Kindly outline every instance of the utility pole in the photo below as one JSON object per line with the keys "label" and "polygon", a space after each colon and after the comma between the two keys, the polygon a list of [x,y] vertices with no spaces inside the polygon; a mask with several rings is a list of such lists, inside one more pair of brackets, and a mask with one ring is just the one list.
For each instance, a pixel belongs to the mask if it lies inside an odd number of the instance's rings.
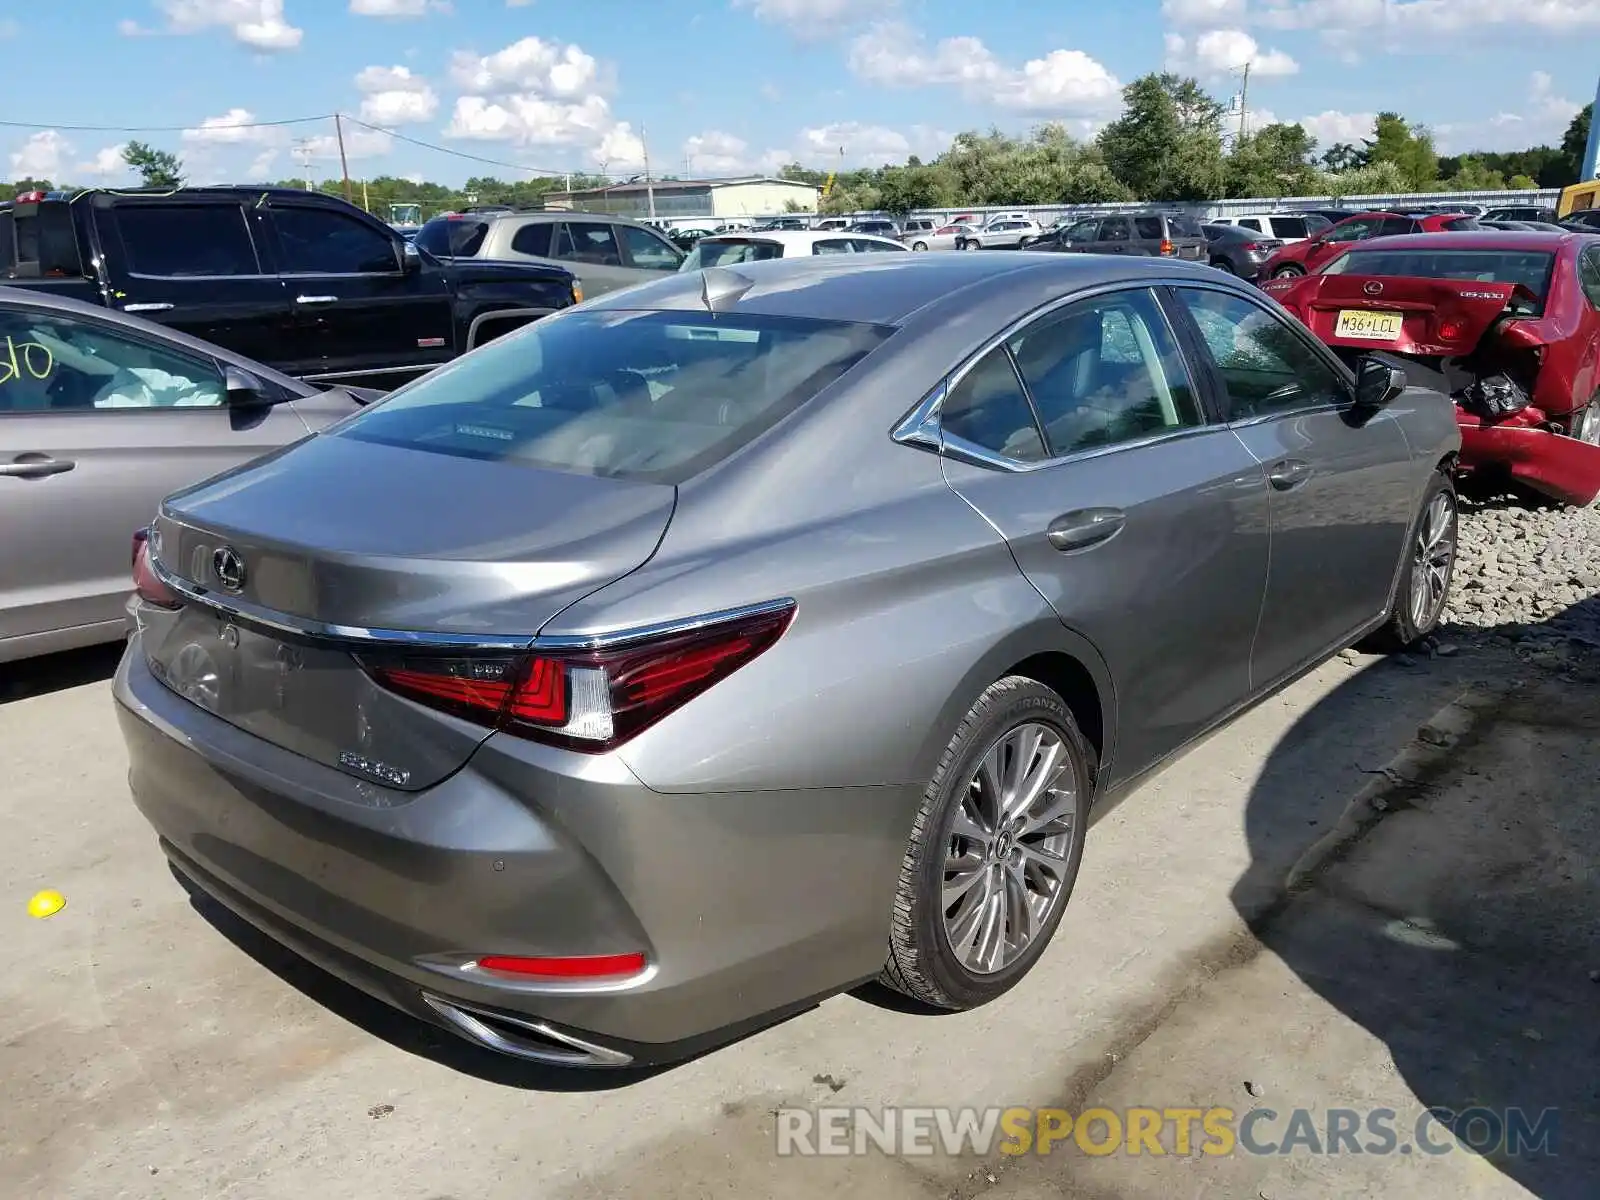
{"label": "utility pole", "polygon": [[648,149],[646,138],[648,132],[641,125],[641,143],[647,193],[648,213],[649,218],[654,221],[656,214],[653,186],[650,171]]}
{"label": "utility pole", "polygon": [[336,134],[342,171],[344,196],[347,201],[353,204],[352,184],[349,173],[344,141],[342,134],[342,119],[340,113],[335,113]]}
{"label": "utility pole", "polygon": [[1251,65],[1248,60],[1243,67],[1243,79],[1240,96],[1240,119],[1239,142],[1243,142],[1247,135],[1248,87]]}

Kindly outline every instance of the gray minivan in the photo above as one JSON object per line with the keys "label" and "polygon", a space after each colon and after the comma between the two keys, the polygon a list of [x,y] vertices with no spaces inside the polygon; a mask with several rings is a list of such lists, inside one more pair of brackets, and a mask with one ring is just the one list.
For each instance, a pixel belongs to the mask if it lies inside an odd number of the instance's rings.
{"label": "gray minivan", "polygon": [[[1103,216],[1080,221],[1055,233],[1049,249],[1070,252],[1173,257],[1203,262],[1207,261],[1207,239],[1197,219],[1185,213],[1162,211],[1149,211]],[[1048,248],[1035,244],[1036,249]]]}
{"label": "gray minivan", "polygon": [[577,275],[585,297],[591,297],[652,280],[677,271],[685,255],[657,230],[641,222],[610,215],[573,212],[510,212],[445,213],[426,222],[416,236],[414,243],[436,257],[551,261]]}

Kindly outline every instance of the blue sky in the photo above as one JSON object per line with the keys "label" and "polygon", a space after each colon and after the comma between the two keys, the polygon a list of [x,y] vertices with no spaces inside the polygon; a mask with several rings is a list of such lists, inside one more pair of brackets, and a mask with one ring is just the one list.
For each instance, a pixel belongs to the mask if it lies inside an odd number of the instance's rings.
{"label": "blue sky", "polygon": [[[820,167],[882,163],[941,151],[955,131],[992,125],[1019,132],[1043,120],[1061,120],[1085,136],[1118,113],[1120,84],[1163,66],[1198,75],[1224,100],[1239,90],[1238,66],[1251,61],[1250,120],[1302,120],[1323,146],[1360,137],[1381,108],[1430,124],[1444,150],[1509,149],[1559,139],[1573,113],[1593,96],[1600,65],[1600,0],[1120,0],[1116,2],[974,4],[952,0],[340,0],[0,0],[0,43],[6,51],[6,101],[0,143],[11,178],[27,174],[77,182],[123,182],[118,149],[131,136],[180,152],[196,181],[338,174],[331,113],[338,111],[442,151],[353,123],[345,130],[353,175],[399,174],[456,183],[474,174],[521,175],[462,155],[551,171],[639,172],[646,147],[655,173],[728,174],[767,170],[794,159]],[[258,125],[310,116],[305,124]]]}

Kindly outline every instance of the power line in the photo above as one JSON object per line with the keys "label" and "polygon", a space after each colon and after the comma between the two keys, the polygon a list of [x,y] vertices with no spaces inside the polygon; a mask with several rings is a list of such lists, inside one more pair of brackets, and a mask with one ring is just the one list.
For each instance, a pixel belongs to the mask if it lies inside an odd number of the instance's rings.
{"label": "power line", "polygon": [[0,127],[77,132],[148,133],[279,127],[330,120],[334,114],[329,114],[267,121],[257,121],[209,125],[204,124],[172,126],[119,126],[21,122],[12,120],[0,120]]}

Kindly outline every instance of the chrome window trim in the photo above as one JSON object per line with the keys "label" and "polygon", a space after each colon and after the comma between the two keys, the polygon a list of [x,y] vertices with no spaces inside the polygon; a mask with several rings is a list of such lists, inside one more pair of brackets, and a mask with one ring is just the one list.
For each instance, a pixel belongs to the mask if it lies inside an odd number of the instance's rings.
{"label": "chrome window trim", "polygon": [[156,576],[179,597],[244,625],[253,626],[272,633],[316,640],[427,650],[488,651],[587,650],[610,649],[661,636],[691,633],[719,625],[795,609],[797,601],[790,597],[654,623],[591,633],[543,636],[530,634],[503,635],[391,629],[330,623],[288,614],[223,595],[175,575],[152,554],[148,560]]}
{"label": "chrome window trim", "polygon": [[445,364],[441,362],[418,364],[405,364],[387,367],[362,369],[302,375],[300,379],[313,382],[339,379],[373,377],[414,372],[425,373]]}
{"label": "chrome window trim", "polygon": [[[1231,428],[1230,423],[1210,420],[1200,402],[1198,385],[1180,339],[1156,289],[1174,285],[1171,279],[1141,278],[1104,284],[1048,302],[1016,320],[986,342],[929,391],[891,430],[891,439],[900,444],[917,446],[943,453],[953,451],[961,457],[1000,470],[1021,474],[1133,449],[1142,448],[1206,432]],[[1085,449],[1032,462],[1012,459],[942,431],[939,420],[943,400],[981,360],[1021,331],[1070,306],[1119,292],[1145,291],[1161,317],[1177,350],[1188,385],[1203,419],[1200,424],[1169,430],[1143,438]],[[1195,285],[1231,295],[1242,294],[1235,288],[1213,285],[1211,281],[1197,281]]]}

